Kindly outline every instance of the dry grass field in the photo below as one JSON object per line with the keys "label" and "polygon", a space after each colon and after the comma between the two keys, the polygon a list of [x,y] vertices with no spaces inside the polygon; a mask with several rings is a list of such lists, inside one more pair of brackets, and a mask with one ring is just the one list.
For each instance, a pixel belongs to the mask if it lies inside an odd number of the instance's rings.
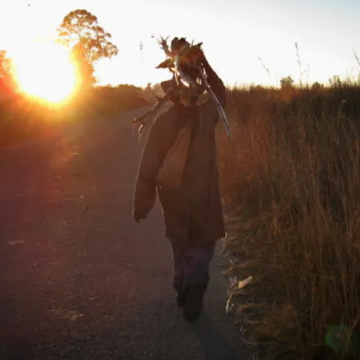
{"label": "dry grass field", "polygon": [[[231,264],[229,274],[234,278],[234,287],[231,292],[234,311],[239,315],[247,340],[253,345],[259,344],[273,350],[272,357],[290,359],[331,358],[356,357],[360,315],[360,186],[360,137],[360,88],[356,85],[338,82],[329,87],[318,86],[306,87],[285,87],[281,89],[247,88],[229,89],[227,109],[235,137],[229,142],[221,128],[219,132],[219,152],[222,189],[226,206],[228,232],[224,249],[230,254]],[[252,282],[242,289],[237,289],[237,282],[252,275]]]}

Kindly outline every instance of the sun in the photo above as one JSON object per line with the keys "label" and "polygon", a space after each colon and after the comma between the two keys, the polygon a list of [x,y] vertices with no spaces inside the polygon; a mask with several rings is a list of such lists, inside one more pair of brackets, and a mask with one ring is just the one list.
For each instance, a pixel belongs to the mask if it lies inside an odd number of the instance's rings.
{"label": "sun", "polygon": [[68,48],[53,41],[44,43],[35,43],[27,47],[20,50],[13,55],[15,77],[22,91],[29,95],[51,103],[59,103],[65,101],[75,92],[77,79],[75,67],[71,60],[70,52]]}

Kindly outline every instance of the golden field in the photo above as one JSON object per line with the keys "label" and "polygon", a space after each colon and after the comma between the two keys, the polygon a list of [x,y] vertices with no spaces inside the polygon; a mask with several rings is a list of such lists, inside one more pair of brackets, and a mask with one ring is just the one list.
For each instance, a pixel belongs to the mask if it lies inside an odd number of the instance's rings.
{"label": "golden field", "polygon": [[[360,186],[360,100],[360,87],[339,81],[328,87],[318,85],[298,87],[288,86],[278,89],[255,87],[228,90],[227,112],[233,129],[233,140],[229,141],[223,130],[219,128],[219,162],[222,188],[227,216],[228,233],[225,242],[225,250],[230,257],[229,274],[233,280],[229,295],[247,341],[258,349],[266,348],[267,357],[276,359],[349,358],[357,352],[360,314]],[[251,276],[252,280],[245,288],[238,289],[237,282]],[[343,325],[331,338],[332,326]],[[325,346],[327,341],[333,347]]]}

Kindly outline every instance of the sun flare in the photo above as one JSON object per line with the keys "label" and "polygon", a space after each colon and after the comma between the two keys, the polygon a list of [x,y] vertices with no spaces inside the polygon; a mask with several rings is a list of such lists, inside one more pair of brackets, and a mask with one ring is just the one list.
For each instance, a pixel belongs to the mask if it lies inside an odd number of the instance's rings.
{"label": "sun flare", "polygon": [[76,88],[76,72],[75,67],[71,60],[70,51],[65,47],[55,42],[48,42],[46,43],[35,44],[30,47],[24,48],[19,52],[13,55],[15,76],[19,85],[22,90],[29,95],[52,103],[59,103],[69,98],[74,92]]}

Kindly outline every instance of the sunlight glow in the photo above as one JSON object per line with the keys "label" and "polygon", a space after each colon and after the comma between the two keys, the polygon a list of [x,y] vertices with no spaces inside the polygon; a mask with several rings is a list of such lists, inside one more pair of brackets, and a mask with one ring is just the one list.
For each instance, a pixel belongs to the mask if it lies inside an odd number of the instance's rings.
{"label": "sunlight glow", "polygon": [[[360,12],[360,0],[339,1],[283,0],[270,1],[266,0],[238,1],[175,0],[171,1],[159,0],[135,0],[127,3],[111,0],[66,0],[60,1],[38,0],[27,1],[23,0],[2,0],[0,4],[0,23],[6,31],[0,32],[0,50],[15,51],[21,49],[20,60],[28,68],[26,61],[27,53],[23,50],[24,44],[29,44],[35,39],[56,36],[56,31],[65,15],[76,9],[86,9],[99,18],[99,25],[112,35],[112,42],[119,47],[119,55],[111,59],[102,59],[95,64],[96,77],[101,85],[133,84],[137,86],[146,86],[147,82],[156,83],[170,78],[169,71],[156,69],[155,66],[164,60],[164,53],[155,42],[151,35],[168,37],[183,36],[196,42],[202,42],[205,53],[211,65],[225,83],[231,86],[251,84],[278,86],[283,77],[291,76],[297,84],[301,80],[306,83],[320,82],[327,84],[332,75],[338,75],[343,79],[349,76],[357,78],[359,73],[359,66],[353,53],[360,54],[360,44],[358,37],[360,30],[360,22],[357,17]],[[295,41],[299,46],[299,58],[294,45]],[[41,93],[53,93],[43,89]],[[215,23],[220,26],[208,26]]]}
{"label": "sunlight glow", "polygon": [[75,67],[71,61],[70,52],[67,48],[53,41],[49,41],[44,43],[34,43],[31,47],[24,48],[19,51],[13,56],[14,64],[14,73],[21,90],[29,95],[51,103],[58,103],[67,100],[73,94],[76,89],[76,80],[77,80]]}

